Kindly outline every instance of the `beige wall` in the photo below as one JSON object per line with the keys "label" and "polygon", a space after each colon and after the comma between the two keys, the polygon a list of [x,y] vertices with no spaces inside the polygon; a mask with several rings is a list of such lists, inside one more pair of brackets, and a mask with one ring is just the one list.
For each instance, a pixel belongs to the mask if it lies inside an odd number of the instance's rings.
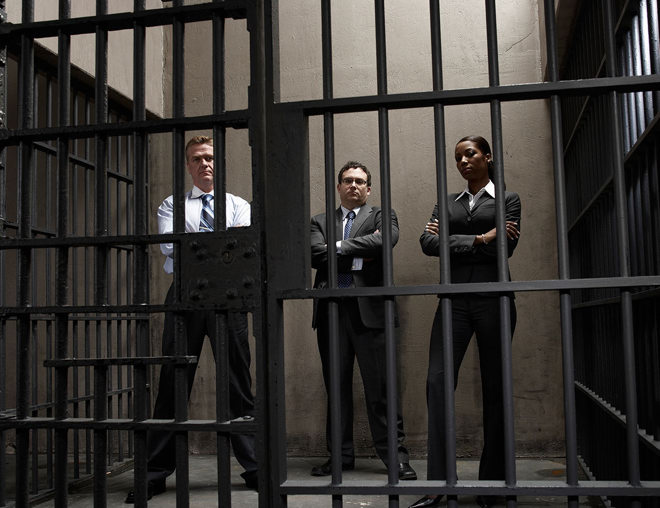
{"label": "beige wall", "polygon": [[[553,184],[548,108],[544,101],[506,103],[502,105],[505,173],[508,189],[519,193],[523,204],[522,237],[510,264],[514,280],[556,278]],[[557,300],[556,294],[526,293],[517,296],[519,322],[513,341],[517,453],[534,455],[562,453],[562,397]],[[401,235],[394,253],[394,273],[397,286],[438,282],[438,260],[423,256],[418,240],[435,202],[433,117],[430,108],[390,112],[390,145],[393,207],[398,211]],[[311,302],[287,303],[287,400],[290,453],[324,453],[324,392],[314,334],[311,329]],[[417,455],[426,453],[425,377],[428,364],[428,341],[437,299],[431,296],[400,298],[399,363],[404,417],[408,445]],[[281,93],[283,101],[321,98],[320,9],[303,1],[288,1],[280,6]],[[429,3],[421,0],[386,3],[389,91],[395,93],[431,90]],[[333,2],[335,96],[368,95],[376,92],[375,48],[372,4],[347,0]],[[480,87],[489,84],[483,1],[441,1],[444,88]],[[533,82],[542,80],[537,2],[520,1],[497,3],[500,80],[502,84]],[[348,159],[362,160],[375,175],[370,202],[380,204],[377,114],[371,112],[335,117],[335,156],[338,166]],[[472,343],[462,367],[457,395],[457,432],[459,454],[477,454],[481,437],[480,379],[477,348]],[[481,134],[491,139],[489,105],[446,107],[449,191],[457,191],[465,187],[452,161],[455,141],[466,134]],[[314,117],[310,122],[311,215],[324,210],[322,121]],[[360,379],[356,369],[356,439],[363,453],[372,454]]]}
{"label": "beige wall", "polygon": [[[523,202],[522,238],[510,266],[515,280],[555,278],[556,274],[553,184],[548,107],[544,101],[503,103],[504,164],[508,188],[519,193]],[[518,454],[524,455],[562,455],[562,394],[557,294],[526,293],[517,295],[519,321],[514,340],[514,392]],[[400,241],[395,250],[395,282],[399,285],[428,284],[438,280],[438,261],[422,255],[417,239],[435,203],[433,127],[432,110],[426,109],[390,112],[390,145],[393,207],[398,211],[401,230]],[[285,304],[288,444],[291,454],[324,455],[325,397],[315,335],[311,328],[311,301]],[[437,301],[433,296],[400,298],[399,365],[407,443],[417,457],[426,453],[425,379],[428,362],[428,339]],[[315,1],[285,0],[280,2],[281,101],[321,98],[320,8]],[[374,94],[376,90],[375,40],[372,3],[339,0],[332,2],[334,36],[333,45],[335,97]],[[386,2],[389,91],[395,93],[431,90],[428,4],[425,0]],[[445,0],[441,4],[445,88],[488,86],[488,72],[483,1]],[[504,84],[541,81],[542,73],[538,3],[523,0],[498,3],[500,81]],[[370,203],[380,204],[377,114],[365,113],[335,116],[336,165],[355,158],[367,164],[375,175]],[[462,367],[457,398],[457,427],[460,455],[476,455],[481,437],[480,380],[476,347],[471,344]],[[211,112],[210,75],[210,24],[186,28],[187,54],[199,53],[186,72],[186,111],[196,115]],[[462,190],[463,184],[452,161],[454,143],[463,135],[475,133],[491,138],[488,104],[446,108],[449,191]],[[238,22],[228,22],[228,107],[244,107],[248,74],[245,26]],[[316,118],[310,119],[310,215],[324,210],[322,122]],[[228,142],[229,192],[249,196],[249,153],[244,133],[235,133]],[[191,415],[201,418],[214,417],[214,368],[206,349],[191,402]],[[171,191],[170,139],[164,135],[152,149],[153,166],[164,168],[163,180],[152,185],[153,207]],[[360,379],[355,370],[356,440],[360,453],[372,455]],[[163,293],[169,281],[160,273],[160,258],[154,258],[155,294]],[[210,445],[203,435],[191,441],[195,449],[208,450]],[[165,89],[167,111],[170,94],[166,60]],[[155,344],[161,330],[156,326],[153,331]]]}

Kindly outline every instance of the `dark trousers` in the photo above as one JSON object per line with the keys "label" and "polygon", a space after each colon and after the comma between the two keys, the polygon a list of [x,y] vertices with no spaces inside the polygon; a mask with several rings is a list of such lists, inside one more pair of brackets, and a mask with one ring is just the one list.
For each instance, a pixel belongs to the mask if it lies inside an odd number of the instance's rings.
{"label": "dark trousers", "polygon": [[[387,466],[387,410],[385,337],[384,330],[380,328],[368,328],[363,325],[356,300],[352,298],[340,299],[338,324],[339,352],[338,372],[334,374],[339,376],[342,448],[342,463],[350,463],[354,462],[353,421],[353,379],[354,361],[357,357],[364,388],[368,419],[376,452]],[[327,450],[331,450],[330,416],[331,412],[329,392],[331,375],[330,364],[327,306],[320,304],[317,329],[319,350],[321,358],[325,385],[328,396],[326,428]],[[408,452],[403,445],[404,438],[403,421],[399,405],[397,400],[397,429],[399,462],[408,462]]]}
{"label": "dark trousers", "polygon": [[[454,374],[454,390],[457,385],[460,366],[472,336],[476,335],[480,362],[483,408],[484,445],[479,468],[479,479],[504,479],[504,435],[499,298],[470,295],[452,299],[453,364]],[[428,461],[427,478],[431,480],[446,480],[446,468],[444,378],[444,359],[441,308],[439,304],[434,320],[430,343],[430,355],[427,385],[428,423]],[[516,322],[516,313],[515,302],[511,298],[511,323],[512,335]]]}
{"label": "dark trousers", "polygon": [[[251,389],[250,360],[247,315],[243,313],[227,313],[229,368],[229,410],[231,419],[242,416],[253,415],[254,401]],[[166,431],[148,431],[148,479],[153,480],[167,477],[175,470],[176,461],[174,433]],[[215,344],[215,311],[193,311],[185,313],[184,317],[188,355],[199,357],[205,336],[210,336],[214,358],[216,357]],[[153,419],[173,419],[175,414],[174,387],[174,365],[163,365],[160,372],[159,387],[153,414]],[[257,470],[257,465],[253,434],[240,434],[232,433],[230,439],[235,457],[248,474]],[[162,345],[162,352],[165,357],[175,355],[175,315],[168,312],[165,317]],[[191,392],[197,367],[197,363],[188,366],[188,399]],[[173,287],[169,288],[166,303],[174,302]]]}

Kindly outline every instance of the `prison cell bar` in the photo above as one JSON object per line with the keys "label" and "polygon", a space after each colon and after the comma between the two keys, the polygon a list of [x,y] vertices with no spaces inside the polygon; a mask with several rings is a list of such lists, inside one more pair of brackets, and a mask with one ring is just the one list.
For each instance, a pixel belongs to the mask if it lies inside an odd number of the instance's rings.
{"label": "prison cell bar", "polygon": [[[229,420],[229,391],[228,372],[229,374],[228,313],[215,312],[215,336],[209,339],[215,341],[216,398],[216,420],[220,422]],[[213,128],[214,152],[214,231],[226,231],[226,130],[222,124],[214,123]],[[212,15],[212,72],[213,94],[213,115],[220,115],[225,112],[225,21],[219,12]],[[232,506],[231,496],[230,435],[225,433],[216,433],[218,506]]]}
{"label": "prison cell bar", "polygon": [[[560,294],[560,315],[561,323],[564,415],[566,469],[566,481],[568,485],[578,485],[577,442],[575,394],[575,384],[573,346],[572,302],[570,292],[563,290]],[[561,111],[561,103],[558,96],[554,95],[550,97],[550,105],[553,163],[555,187],[555,201],[557,236],[558,270],[559,278],[565,280],[570,278],[570,261],[568,247],[568,235],[566,211],[566,190],[563,150],[563,137]],[[545,27],[546,29],[547,81],[555,82],[559,80],[557,46],[557,38],[554,0],[544,0]],[[579,498],[575,496],[568,496],[568,508],[578,508]]]}
{"label": "prison cell bar", "polygon": [[[64,238],[69,234],[69,140],[57,138],[57,166],[58,186],[57,209],[57,236]],[[70,36],[61,32],[58,36],[58,125],[70,125]],[[67,506],[68,460],[68,429],[55,430],[55,507],[60,508]],[[55,305],[60,306],[68,305],[68,287],[67,282],[69,274],[69,249],[65,246],[57,249],[57,287]],[[55,419],[63,419],[67,418],[68,368],[56,368],[55,373]],[[68,355],[68,315],[56,316],[56,339],[55,358],[60,359]],[[59,0],[59,19],[68,19],[71,14],[70,0]]]}
{"label": "prison cell bar", "polygon": [[[148,182],[147,169],[147,139],[143,131],[137,130],[133,133],[134,145],[133,165],[135,182],[134,189],[134,234],[143,235],[148,233],[148,218],[146,212],[148,204],[147,186]],[[136,18],[133,28],[133,97],[133,121],[146,121],[146,27]],[[135,450],[133,484],[135,505],[141,508],[147,507],[148,488],[147,483],[147,430],[133,432]],[[149,270],[148,253],[145,245],[135,245],[134,272],[137,280],[133,287],[133,304],[149,304]],[[133,413],[135,421],[143,421],[149,417],[149,395],[147,391],[148,375],[147,365],[138,363],[134,367],[135,392]],[[150,356],[149,337],[149,321],[141,320],[136,323],[135,336],[135,356],[146,357]],[[145,0],[134,0],[134,9],[136,13],[144,11],[146,7]]]}
{"label": "prison cell bar", "polygon": [[[633,318],[631,294],[629,290],[621,290],[621,307],[624,373],[626,412],[626,429],[628,478],[631,485],[640,485],[639,445],[637,431],[637,412],[636,383]],[[612,122],[611,129],[611,146],[617,218],[617,248],[619,255],[619,274],[623,277],[630,276],[630,268],[629,245],[625,188],[625,182],[621,136],[621,128],[619,112],[619,99],[616,92],[609,92],[608,99]],[[614,76],[616,72],[616,54],[613,5],[611,0],[606,0],[603,15],[605,38],[606,70],[608,76]],[[632,498],[630,506],[634,508],[641,508],[641,500]]]}
{"label": "prison cell bar", "polygon": [[[323,114],[325,204],[328,266],[327,267],[328,287],[337,288],[338,269],[336,251],[337,237],[335,223],[335,183],[334,118],[331,113]],[[329,387],[326,387],[328,400],[326,418],[330,423],[330,439],[331,483],[336,486],[342,484],[342,449],[340,383],[339,376],[330,374],[329,379]],[[332,38],[332,10],[330,0],[323,0],[321,4],[322,50],[323,98],[327,100],[334,98],[333,81]],[[339,361],[339,330],[338,325],[339,315],[338,300],[332,299],[327,301],[328,322],[328,350],[329,373],[338,373]],[[341,495],[332,495],[332,508],[339,508],[343,507],[343,499]]]}
{"label": "prison cell bar", "polygon": [[[186,159],[185,148],[185,131],[179,127],[172,131],[172,165],[174,189],[174,233],[185,233],[185,178],[184,171]],[[185,74],[184,53],[184,38],[185,24],[183,20],[175,15],[172,20],[172,110],[174,119],[185,116],[184,103],[184,78]],[[176,506],[184,508],[189,505],[189,475],[188,450],[188,436],[186,432],[175,432],[176,463]],[[182,422],[188,419],[187,404],[187,366],[177,365],[174,372],[175,380],[175,422]],[[175,355],[186,355],[187,348],[183,314],[175,314]],[[174,293],[176,302],[182,302],[181,260],[181,252],[180,245],[174,244]],[[183,6],[183,0],[174,0],[174,7]]]}
{"label": "prison cell bar", "polygon": [[[507,487],[515,487],[516,481],[515,442],[513,397],[512,356],[511,297],[507,295],[499,295],[500,311],[500,332],[502,375],[505,480]],[[494,98],[490,103],[491,126],[495,171],[496,203],[496,229],[501,232],[506,231],[505,223],[506,219],[503,169],[503,141],[501,115],[501,102]],[[496,14],[495,1],[485,0],[486,13],[489,81],[489,86],[499,86],[499,69]],[[499,233],[496,237],[497,247],[498,281],[509,281],[507,235]],[[518,505],[515,496],[507,496],[506,504],[508,508],[514,508]]]}
{"label": "prison cell bar", "polygon": [[[456,457],[455,399],[454,382],[452,307],[450,295],[440,295],[440,311],[442,315],[442,330],[444,374],[444,407],[453,409],[445,411],[444,417],[445,427],[445,459],[446,485],[453,488],[458,482]],[[434,141],[437,201],[438,205],[438,233],[440,238],[449,238],[446,152],[446,131],[444,105],[436,103],[433,107],[434,121]],[[441,22],[439,1],[429,0],[432,56],[433,91],[439,91],[443,89]],[[451,284],[450,256],[448,242],[440,242],[439,261],[439,279],[441,284]],[[457,496],[447,494],[447,507],[458,508]]]}
{"label": "prison cell bar", "polygon": [[[397,375],[395,321],[395,302],[393,296],[386,296],[384,300],[385,332],[386,382],[387,401],[388,483],[394,485],[398,483],[398,432],[397,417],[399,410],[397,387]],[[379,108],[378,114],[379,151],[381,196],[383,287],[393,287],[393,245],[390,164],[389,113],[386,108]],[[384,0],[375,0],[375,15],[377,95],[386,95],[388,86],[387,79],[387,60]],[[397,495],[389,495],[389,508],[397,508],[400,502]]]}
{"label": "prison cell bar", "polygon": [[[16,416],[18,420],[28,419],[30,371],[29,373],[30,348],[30,316],[26,315],[18,319]],[[21,125],[26,128],[33,128],[34,91],[33,87],[34,65],[34,41],[25,34],[21,39],[21,50],[19,100],[21,111]],[[31,238],[31,233],[32,149],[31,143],[23,142],[19,144],[19,156],[18,165],[20,197],[18,238]],[[29,490],[29,439],[30,433],[28,429],[16,429],[16,507],[23,508],[28,506]],[[30,278],[32,257],[30,249],[26,247],[19,251],[19,275],[18,304],[27,307],[30,303]],[[23,0],[22,9],[22,21],[31,22],[34,18],[34,6],[32,0]]]}
{"label": "prison cell bar", "polygon": [[[0,44],[0,129],[7,129],[7,49],[5,44]],[[0,237],[5,237],[6,198],[6,177],[7,147],[0,147]],[[6,442],[4,429],[0,429],[0,506],[5,506],[6,502],[6,453],[5,448]],[[6,322],[5,318],[0,318],[0,372],[6,372]],[[0,289],[0,306],[5,306],[4,288],[6,287],[5,274],[5,252],[0,250]],[[0,376],[0,414],[4,414],[6,407],[6,393],[7,385],[5,376]],[[0,0],[0,26],[4,26],[7,20],[6,1]]]}

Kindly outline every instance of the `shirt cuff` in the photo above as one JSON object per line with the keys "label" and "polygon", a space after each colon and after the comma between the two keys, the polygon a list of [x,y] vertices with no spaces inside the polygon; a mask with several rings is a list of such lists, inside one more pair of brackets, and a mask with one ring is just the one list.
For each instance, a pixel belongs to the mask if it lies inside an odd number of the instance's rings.
{"label": "shirt cuff", "polygon": [[362,270],[363,264],[363,258],[361,257],[353,257],[352,271],[357,271]]}
{"label": "shirt cuff", "polygon": [[336,243],[336,250],[337,254],[342,254],[341,245],[342,240],[337,240]]}

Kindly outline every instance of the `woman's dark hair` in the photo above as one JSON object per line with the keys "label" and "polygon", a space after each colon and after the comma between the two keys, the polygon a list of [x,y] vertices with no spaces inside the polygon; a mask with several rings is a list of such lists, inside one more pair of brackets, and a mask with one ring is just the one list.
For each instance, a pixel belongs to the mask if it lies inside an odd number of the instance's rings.
{"label": "woman's dark hair", "polygon": [[456,144],[457,145],[462,142],[469,141],[475,143],[479,149],[483,154],[491,154],[491,159],[488,163],[488,175],[490,180],[494,182],[494,165],[493,161],[491,148],[488,141],[484,138],[480,136],[473,135],[469,135],[460,139]]}

